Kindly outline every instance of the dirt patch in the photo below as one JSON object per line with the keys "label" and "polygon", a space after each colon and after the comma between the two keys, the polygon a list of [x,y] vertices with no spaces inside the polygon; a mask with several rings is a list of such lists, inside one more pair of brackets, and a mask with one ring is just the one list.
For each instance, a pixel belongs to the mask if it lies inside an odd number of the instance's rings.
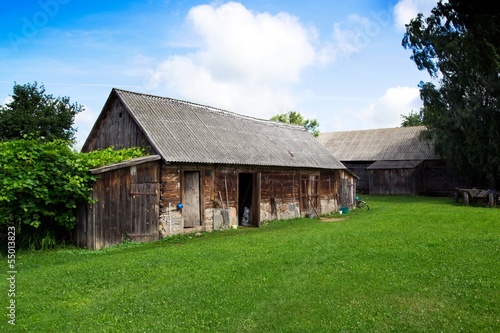
{"label": "dirt patch", "polygon": [[337,222],[346,220],[346,218],[321,218],[320,221],[325,222]]}

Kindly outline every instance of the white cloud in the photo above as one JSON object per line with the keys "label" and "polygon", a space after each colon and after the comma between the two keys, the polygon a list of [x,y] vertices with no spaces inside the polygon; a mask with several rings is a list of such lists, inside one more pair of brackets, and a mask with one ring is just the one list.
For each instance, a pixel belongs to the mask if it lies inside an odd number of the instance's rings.
{"label": "white cloud", "polygon": [[0,106],[2,106],[9,103],[13,101],[12,97],[10,96],[6,97],[5,97],[1,103]]}
{"label": "white cloud", "polygon": [[394,6],[394,20],[397,31],[405,31],[405,24],[409,24],[410,20],[416,17],[418,13],[423,12],[424,16],[428,16],[433,8],[437,5],[437,0],[401,0]]}
{"label": "white cloud", "polygon": [[174,55],[167,58],[150,73],[146,87],[166,95],[160,89],[167,89],[169,96],[173,94],[185,99],[264,118],[293,109],[297,102],[293,89],[301,80],[301,76],[306,69],[329,61],[328,49],[318,47],[317,33],[314,28],[306,28],[295,16],[285,13],[274,15],[267,13],[253,13],[239,3],[231,2],[219,6],[211,5],[202,5],[194,7],[190,10],[186,20],[195,33],[194,40],[199,40],[200,44],[192,53],[183,55]]}
{"label": "white cloud", "polygon": [[364,109],[361,110],[354,115],[360,127],[368,129],[369,128],[379,128],[400,127],[401,123],[401,115],[406,115],[413,111],[418,112],[422,104],[420,97],[420,92],[418,88],[403,87],[399,86],[390,88],[386,91],[384,95]]}
{"label": "white cloud", "polygon": [[332,51],[333,59],[342,58],[347,58],[353,54],[361,52],[365,48],[369,46],[371,40],[381,35],[390,23],[390,15],[389,11],[381,11],[379,12],[372,12],[370,16],[366,17],[355,14],[349,15],[346,21],[335,23],[332,36],[333,44]]}

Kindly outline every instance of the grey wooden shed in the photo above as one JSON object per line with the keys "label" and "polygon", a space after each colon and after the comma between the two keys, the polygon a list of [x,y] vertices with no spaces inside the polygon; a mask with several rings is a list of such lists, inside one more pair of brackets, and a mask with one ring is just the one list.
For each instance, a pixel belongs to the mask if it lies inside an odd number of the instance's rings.
{"label": "grey wooden shed", "polygon": [[420,139],[421,131],[426,130],[424,126],[392,128],[321,133],[318,140],[323,145],[347,167],[360,178],[357,183],[357,191],[372,194],[403,194],[416,195],[420,194],[435,195],[447,195],[453,192],[455,188],[460,182],[447,168],[446,160],[436,154],[431,144]]}

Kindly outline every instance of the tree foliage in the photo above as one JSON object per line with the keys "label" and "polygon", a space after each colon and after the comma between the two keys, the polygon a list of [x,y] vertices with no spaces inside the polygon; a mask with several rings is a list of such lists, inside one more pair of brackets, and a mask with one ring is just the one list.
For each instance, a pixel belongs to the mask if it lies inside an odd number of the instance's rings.
{"label": "tree foliage", "polygon": [[437,152],[448,159],[454,167],[466,175],[488,180],[491,186],[496,186],[500,170],[500,15],[497,9],[497,3],[491,0],[450,0],[445,2],[441,0],[426,19],[421,13],[407,25],[402,45],[413,52],[412,59],[420,70],[427,70],[432,79],[439,83],[421,82],[419,86],[424,105],[423,112],[423,121],[428,129],[423,135],[428,139],[433,140]]}
{"label": "tree foliage", "polygon": [[410,127],[419,126],[423,125],[423,113],[422,109],[420,112],[414,112],[413,110],[407,115],[401,115],[402,120],[401,127]]}
{"label": "tree foliage", "polygon": [[316,119],[309,120],[304,118],[300,112],[290,111],[287,113],[279,114],[272,117],[270,120],[299,125],[304,126],[305,129],[311,133],[314,137],[318,137],[320,132],[318,131],[319,123]]}
{"label": "tree foliage", "polygon": [[58,139],[74,141],[75,137],[75,130],[72,126],[74,121],[75,115],[83,110],[82,106],[77,103],[71,103],[68,97],[55,97],[51,94],[47,94],[43,84],[39,85],[36,82],[32,84],[28,83],[24,85],[14,84],[12,97],[12,101],[0,107],[0,139],[5,140],[21,139],[26,135],[42,138],[46,140],[53,140]]}
{"label": "tree foliage", "polygon": [[76,206],[79,202],[91,201],[90,191],[92,182],[96,178],[88,171],[93,168],[145,155],[143,149],[135,148],[115,151],[111,148],[89,153],[79,153],[72,150],[68,141],[59,140],[49,141],[38,139],[13,140],[0,142],[0,231],[5,230],[9,226],[14,226],[23,246],[40,247],[42,240],[47,238],[60,240],[65,238],[75,226],[76,218],[74,214]]}

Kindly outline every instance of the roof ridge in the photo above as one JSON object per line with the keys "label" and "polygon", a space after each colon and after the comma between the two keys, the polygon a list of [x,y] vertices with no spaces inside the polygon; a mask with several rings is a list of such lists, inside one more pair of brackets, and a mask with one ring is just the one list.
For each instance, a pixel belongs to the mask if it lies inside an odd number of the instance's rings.
{"label": "roof ridge", "polygon": [[183,100],[173,98],[143,93],[131,91],[126,90],[117,88],[113,88],[116,92],[121,93],[132,94],[142,96],[149,98],[160,100],[166,100],[171,102],[178,103],[200,108],[207,109],[208,111],[232,117],[249,120],[256,122],[262,123],[269,126],[275,126],[294,129],[307,131],[303,126],[294,124],[286,123],[258,118],[250,116],[244,115],[229,111],[223,109],[201,104]]}
{"label": "roof ridge", "polygon": [[402,131],[415,130],[419,129],[421,130],[425,129],[425,125],[419,125],[419,126],[399,127],[376,128],[372,129],[364,129],[352,130],[338,131],[326,132],[320,133],[324,135],[327,134],[343,133],[354,132],[365,132],[386,131]]}

